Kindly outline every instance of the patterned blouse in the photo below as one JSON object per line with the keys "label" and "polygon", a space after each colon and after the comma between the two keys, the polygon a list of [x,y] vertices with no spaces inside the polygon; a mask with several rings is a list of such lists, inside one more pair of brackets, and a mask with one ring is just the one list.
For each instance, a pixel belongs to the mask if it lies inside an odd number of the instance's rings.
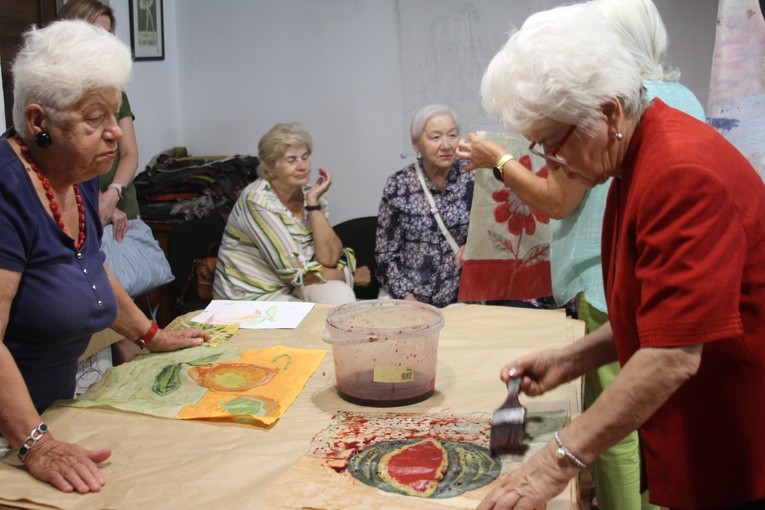
{"label": "patterned blouse", "polygon": [[[323,267],[314,260],[314,243],[308,212],[304,212],[302,222],[296,220],[288,209],[282,204],[265,179],[259,178],[242,191],[228,219],[219,250],[212,295],[216,299],[251,300],[291,300],[290,296],[295,289],[303,285],[303,277],[309,272],[319,272]],[[336,268],[341,269],[347,268],[346,275],[347,279],[355,268],[355,260],[352,250],[344,249]],[[328,217],[327,200],[322,197],[319,202],[323,209],[323,213]]]}
{"label": "patterned blouse", "polygon": [[[455,266],[455,255],[440,229],[433,215],[416,173],[414,163],[391,175],[386,182],[379,208],[376,241],[377,278],[394,299],[403,299],[407,293],[411,293],[420,301],[442,308],[457,301],[461,270]],[[427,184],[444,223],[458,245],[464,245],[467,238],[474,183],[474,173],[459,171],[459,163],[455,162],[449,172],[447,185],[443,193],[438,190],[426,179]]]}

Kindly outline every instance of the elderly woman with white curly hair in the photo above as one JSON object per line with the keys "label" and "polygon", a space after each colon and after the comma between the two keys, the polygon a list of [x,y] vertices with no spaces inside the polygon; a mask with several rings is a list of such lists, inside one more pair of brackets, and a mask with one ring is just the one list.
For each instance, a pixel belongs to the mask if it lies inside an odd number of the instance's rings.
{"label": "elderly woman with white curly hair", "polygon": [[[577,180],[568,178],[564,172],[551,172],[545,177],[536,176],[516,161],[503,159],[506,150],[499,144],[470,134],[460,145],[459,155],[472,163],[464,169],[489,168],[505,161],[497,174],[522,200],[536,210],[551,217],[550,264],[553,296],[559,307],[573,301],[579,319],[585,322],[587,331],[593,331],[608,321],[601,263],[601,242],[602,224],[610,181],[590,189]],[[705,118],[703,108],[692,92],[679,82],[679,71],[663,63],[668,50],[668,36],[659,12],[651,0],[596,0],[591,3],[605,16],[639,66],[647,99],[659,98],[667,104],[701,120]],[[653,510],[655,506],[648,503],[647,494],[641,493],[638,433],[633,432],[599,456],[590,469],[597,494],[597,505],[602,510]],[[588,408],[603,390],[618,374],[619,366],[615,361],[586,374],[584,378],[583,405]],[[540,155],[555,164],[555,148]]]}
{"label": "elderly woman with white curly hair", "polygon": [[201,344],[208,335],[193,329],[167,331],[145,317],[104,264],[105,256],[100,247],[103,230],[98,211],[99,175],[110,170],[122,132],[115,117],[120,103],[120,92],[131,72],[130,51],[110,33],[83,21],[59,21],[43,29],[29,31],[13,65],[14,91],[13,128],[0,137],[0,234],[0,370],[0,453],[4,461],[22,462],[33,476],[64,491],[85,493],[100,490],[106,481],[96,465],[111,456],[109,448],[94,451],[56,440],[39,415],[58,399],[73,398],[78,357],[85,351],[92,334],[107,327],[153,351],[167,351]]}
{"label": "elderly woman with white curly hair", "polygon": [[765,444],[759,436],[765,427],[765,320],[765,228],[765,185],[746,159],[711,127],[657,99],[645,99],[640,68],[601,13],[591,4],[576,4],[538,13],[530,17],[491,61],[482,81],[483,104],[511,130],[523,134],[547,159],[548,168],[592,188],[612,179],[603,222],[602,261],[609,322],[567,347],[531,354],[510,362],[501,370],[500,379],[521,378],[522,391],[533,397],[618,359],[622,370],[591,405],[515,471],[504,477],[478,508],[537,509],[561,491],[572,477],[633,430],[639,429],[644,476],[652,503],[673,508],[765,508]]}

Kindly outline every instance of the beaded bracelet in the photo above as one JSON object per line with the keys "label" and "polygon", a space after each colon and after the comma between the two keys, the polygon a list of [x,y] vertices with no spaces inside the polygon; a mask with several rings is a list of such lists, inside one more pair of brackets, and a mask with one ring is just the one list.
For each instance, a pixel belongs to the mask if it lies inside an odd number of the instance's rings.
{"label": "beaded bracelet", "polygon": [[17,456],[22,462],[29,452],[48,430],[47,423],[41,422],[36,428],[32,430],[29,436],[24,441],[17,452]]}
{"label": "beaded bracelet", "polygon": [[556,457],[561,460],[565,458],[569,459],[572,462],[581,469],[585,469],[587,468],[586,464],[579,459],[567,448],[563,444],[558,432],[555,431],[554,438],[558,446],[557,450],[555,452]]}

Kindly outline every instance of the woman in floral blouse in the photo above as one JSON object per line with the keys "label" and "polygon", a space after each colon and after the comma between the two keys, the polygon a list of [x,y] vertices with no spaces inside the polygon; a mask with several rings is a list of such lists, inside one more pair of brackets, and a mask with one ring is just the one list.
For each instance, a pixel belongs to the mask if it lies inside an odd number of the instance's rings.
{"label": "woman in floral blouse", "polygon": [[[429,105],[420,109],[414,117],[411,126],[412,145],[417,154],[417,161],[391,175],[386,183],[379,209],[376,242],[377,275],[382,287],[392,298],[418,301],[441,307],[446,306],[457,301],[463,253],[468,231],[469,217],[473,193],[473,172],[460,172],[456,151],[460,135],[456,114],[442,105]],[[443,229],[431,209],[428,193],[443,224]],[[448,231],[450,239],[446,237],[444,230]]]}

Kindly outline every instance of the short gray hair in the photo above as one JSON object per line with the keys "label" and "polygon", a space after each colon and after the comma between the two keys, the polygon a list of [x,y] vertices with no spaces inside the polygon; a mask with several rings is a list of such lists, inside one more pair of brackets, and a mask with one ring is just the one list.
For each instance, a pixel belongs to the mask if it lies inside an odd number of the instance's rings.
{"label": "short gray hair", "polygon": [[432,104],[421,107],[415,114],[411,122],[410,131],[412,142],[416,142],[421,136],[428,121],[433,117],[440,115],[450,115],[454,120],[459,133],[460,128],[459,121],[455,113],[448,107],[438,104]]}
{"label": "short gray hair", "polygon": [[273,172],[276,162],[279,158],[283,157],[289,147],[300,147],[305,146],[309,154],[312,153],[312,140],[309,134],[297,123],[277,123],[265,134],[261,138],[258,144],[258,154],[259,164],[257,170],[258,176],[267,180],[273,179]]}
{"label": "short gray hair", "polygon": [[600,107],[609,100],[618,99],[629,114],[635,114],[641,110],[641,92],[642,80],[639,69],[632,56],[624,47],[606,19],[591,3],[563,6],[531,15],[493,58],[482,79],[481,92],[484,108],[501,119],[509,130],[524,134],[543,128],[554,122],[580,126],[584,132],[592,132]]}
{"label": "short gray hair", "polygon": [[96,89],[109,88],[121,90],[129,79],[132,67],[130,50],[112,34],[83,20],[61,20],[40,29],[34,27],[24,34],[23,44],[12,66],[14,89],[13,121],[16,129],[22,137],[30,137],[23,112],[27,106],[35,103],[51,109],[55,120],[55,112],[66,111],[76,104],[88,93]]}

